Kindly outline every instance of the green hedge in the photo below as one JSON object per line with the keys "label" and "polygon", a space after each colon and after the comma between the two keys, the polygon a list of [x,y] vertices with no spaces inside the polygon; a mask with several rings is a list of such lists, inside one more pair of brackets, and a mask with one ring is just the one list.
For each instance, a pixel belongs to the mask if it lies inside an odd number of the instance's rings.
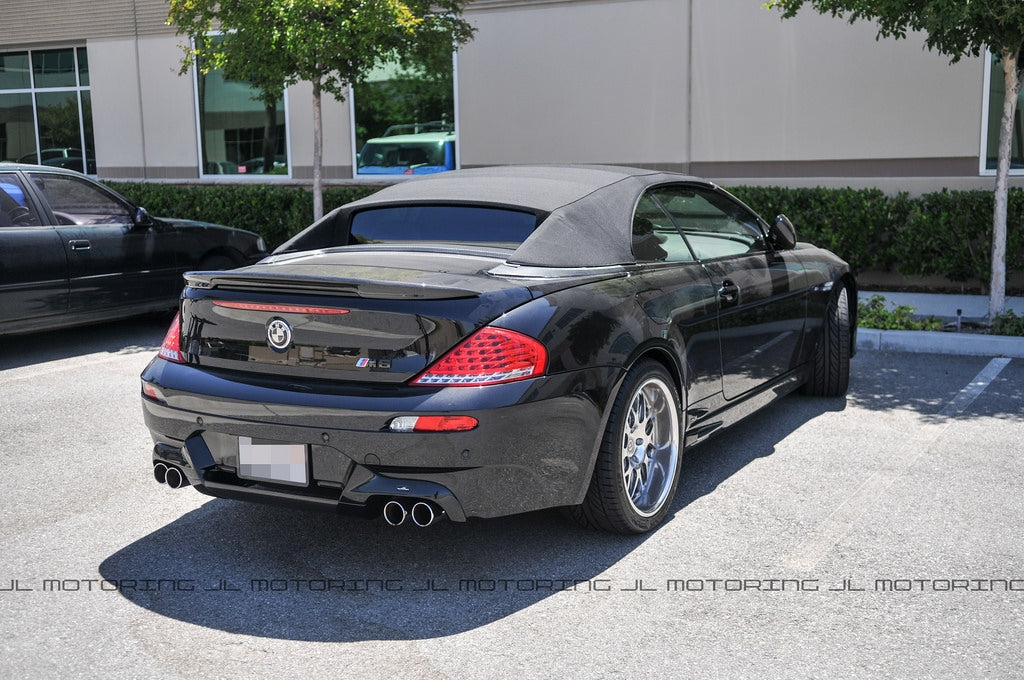
{"label": "green hedge", "polygon": [[[876,189],[799,189],[772,187],[738,187],[729,190],[769,220],[782,212],[794,222],[800,239],[829,248],[848,261],[855,272],[870,270],[895,270],[907,276],[943,275],[953,281],[979,279],[987,284],[990,274],[993,193],[988,191],[942,191],[911,198],[906,192],[891,196]],[[1008,210],[1007,271],[1024,271],[1024,189],[1010,189]]]}
{"label": "green hedge", "polygon": [[[899,272],[910,275],[945,274],[954,281],[963,281],[972,278],[980,278],[987,283],[991,269],[993,193],[986,191],[969,191],[953,192],[943,191],[922,196],[908,221],[898,230],[895,247],[903,256],[899,262]],[[1007,223],[1007,271],[1024,270],[1024,190],[1010,190]]]}
{"label": "green hedge", "polygon": [[[152,215],[201,220],[254,231],[262,235],[271,249],[279,245],[311,223],[313,212],[312,194],[307,188],[269,184],[181,185],[137,182],[129,183],[105,183],[137,205],[142,206]],[[380,190],[380,186],[355,185],[324,188],[324,212]]]}
{"label": "green hedge", "polygon": [[[855,272],[870,270],[895,270],[910,276],[943,275],[954,281],[989,280],[993,194],[986,191],[943,191],[912,198],[906,194],[888,195],[877,189],[786,188],[742,186],[729,190],[769,220],[783,212],[794,222],[800,239],[826,247],[847,260]],[[135,203],[146,207],[151,214],[203,220],[251,230],[262,235],[272,249],[308,225],[312,215],[312,196],[308,188],[267,184],[193,185],[182,186],[160,183],[107,183]],[[1009,200],[1007,270],[1024,271],[1024,189],[1011,189]],[[350,185],[325,188],[325,211],[375,192],[380,186]]]}
{"label": "green hedge", "polygon": [[786,214],[795,225],[799,240],[810,242],[833,251],[848,261],[856,272],[868,269],[887,269],[897,262],[892,246],[895,225],[906,221],[912,209],[910,200],[903,194],[891,198],[878,189],[855,190],[848,188],[841,189],[760,187],[737,187],[729,190],[769,221],[779,214]]}

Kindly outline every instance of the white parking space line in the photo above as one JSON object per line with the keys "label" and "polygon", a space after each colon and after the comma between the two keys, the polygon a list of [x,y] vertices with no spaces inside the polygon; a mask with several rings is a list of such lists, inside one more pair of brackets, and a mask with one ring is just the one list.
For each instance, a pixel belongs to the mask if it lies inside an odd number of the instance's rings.
{"label": "white parking space line", "polygon": [[[925,426],[918,435],[906,443],[902,449],[894,453],[886,464],[872,475],[802,542],[785,560],[784,565],[793,570],[809,571],[848,533],[858,519],[875,503],[882,493],[940,438],[952,422],[948,421],[939,425]],[[938,415],[945,418],[955,418],[974,402],[1009,363],[1012,359],[999,357],[991,360],[982,371],[947,404]]]}

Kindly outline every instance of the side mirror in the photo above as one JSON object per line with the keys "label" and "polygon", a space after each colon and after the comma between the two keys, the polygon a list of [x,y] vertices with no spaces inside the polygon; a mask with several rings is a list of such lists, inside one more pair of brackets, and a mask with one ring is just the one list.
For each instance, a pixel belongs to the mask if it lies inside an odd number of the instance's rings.
{"label": "side mirror", "polygon": [[777,250],[789,250],[795,248],[797,241],[796,230],[789,218],[784,215],[778,215],[769,231],[769,236],[773,247]]}
{"label": "side mirror", "polygon": [[138,207],[136,213],[134,223],[136,227],[146,227],[151,226],[155,223],[153,219],[146,210],[144,207]]}

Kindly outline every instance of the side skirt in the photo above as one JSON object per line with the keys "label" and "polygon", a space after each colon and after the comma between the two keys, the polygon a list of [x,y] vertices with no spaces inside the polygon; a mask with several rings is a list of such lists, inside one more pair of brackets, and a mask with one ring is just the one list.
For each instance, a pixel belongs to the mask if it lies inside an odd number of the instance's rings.
{"label": "side skirt", "polygon": [[740,398],[727,402],[717,410],[701,412],[698,405],[687,413],[687,417],[695,417],[687,425],[685,433],[685,444],[688,448],[707,439],[712,435],[734,424],[794,391],[806,380],[806,371],[803,366],[790,372],[758,389],[752,391]]}

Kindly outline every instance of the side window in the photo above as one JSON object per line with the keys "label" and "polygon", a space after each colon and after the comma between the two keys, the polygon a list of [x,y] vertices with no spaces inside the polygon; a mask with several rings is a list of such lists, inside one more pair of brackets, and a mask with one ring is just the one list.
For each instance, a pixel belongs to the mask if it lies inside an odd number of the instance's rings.
{"label": "side window", "polygon": [[764,251],[766,247],[764,234],[757,218],[742,206],[723,194],[697,187],[678,186],[655,189],[652,193],[662,204],[678,226],[699,259],[706,260]]}
{"label": "side window", "polygon": [[664,261],[675,262],[694,261],[693,255],[669,216],[650,194],[645,194],[638,203],[634,215],[632,229],[632,249],[637,261]]}
{"label": "side window", "polygon": [[12,173],[0,173],[0,228],[15,226],[39,226],[41,223],[37,214],[28,198],[24,187],[19,177]]}
{"label": "side window", "polygon": [[35,173],[30,175],[33,182],[41,192],[50,206],[59,224],[72,225],[132,224],[133,217],[129,207],[101,189],[75,177],[41,173]]}

